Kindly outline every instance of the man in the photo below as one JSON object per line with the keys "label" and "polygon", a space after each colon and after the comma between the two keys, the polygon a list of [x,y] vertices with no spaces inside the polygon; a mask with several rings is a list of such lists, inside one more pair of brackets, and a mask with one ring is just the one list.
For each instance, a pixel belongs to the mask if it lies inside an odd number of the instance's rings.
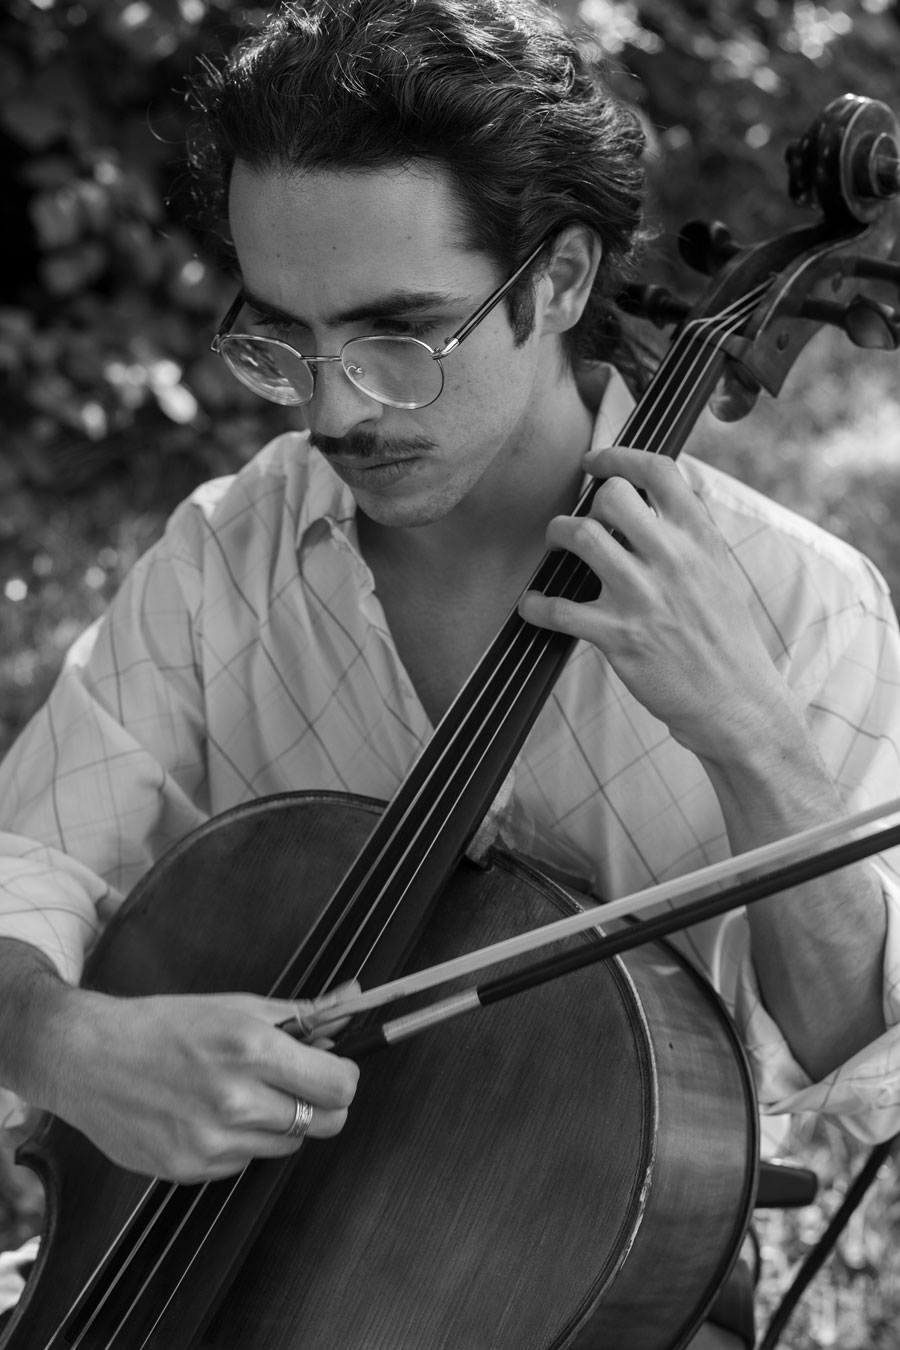
{"label": "man", "polygon": [[[597,357],[634,371],[606,300],[629,261],[639,225],[642,139],[633,118],[611,102],[569,38],[528,0],[354,0],[281,11],[203,89],[196,155],[213,211],[226,212],[242,288],[215,341],[234,374],[268,399],[304,408],[310,434],[286,432],[235,478],[208,485],[175,513],[165,537],[136,567],[102,623],[76,643],[57,689],[5,762],[0,1077],[16,1095],[73,1123],[122,1167],[184,1181],[232,1174],[253,1157],[273,1157],[340,1130],[354,1094],[357,1067],[324,1048],[295,1043],[277,1029],[292,1005],[245,995],[117,1000],[75,988],[85,949],[150,862],[210,815],[269,792],[323,788],[389,798],[520,593],[548,544],[576,552],[604,582],[598,601],[573,605],[527,593],[518,604],[525,620],[582,638],[524,749],[495,825],[506,841],[610,897],[893,796],[900,737],[900,646],[884,582],[854,553],[695,462],[674,463],[611,444],[630,404],[621,376]],[[887,867],[861,865],[683,937],[684,950],[735,1007],[767,1112],[829,1110],[863,1138],[885,1137],[899,1127],[896,887]],[[752,1328],[720,1309],[696,1346],[752,1344]],[[589,520],[570,516],[587,471],[603,480]]]}

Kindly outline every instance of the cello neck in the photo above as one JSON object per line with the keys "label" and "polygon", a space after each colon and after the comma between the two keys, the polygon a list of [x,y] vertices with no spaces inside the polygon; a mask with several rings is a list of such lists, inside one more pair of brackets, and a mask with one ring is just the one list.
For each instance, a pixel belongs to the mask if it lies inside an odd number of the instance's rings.
{"label": "cello neck", "polygon": [[[322,991],[343,980],[364,976],[369,984],[389,978],[417,935],[432,902],[468,846],[531,729],[575,643],[572,638],[527,624],[513,609],[424,748],[304,944],[287,965],[272,995],[294,999],[303,991]],[[713,318],[688,322],[670,346],[618,439],[623,444],[676,458],[720,376],[725,358],[723,343],[740,326],[759,296],[755,293]],[[601,583],[586,565],[572,554],[554,551],[544,556],[528,587],[577,601],[590,601],[598,595]],[[592,479],[576,505],[575,515],[587,515],[598,483]]]}

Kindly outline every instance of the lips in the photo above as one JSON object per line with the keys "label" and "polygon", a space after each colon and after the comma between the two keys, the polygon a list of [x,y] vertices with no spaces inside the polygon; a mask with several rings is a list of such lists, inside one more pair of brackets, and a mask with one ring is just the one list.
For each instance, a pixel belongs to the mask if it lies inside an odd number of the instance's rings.
{"label": "lips", "polygon": [[369,470],[386,468],[408,462],[412,456],[405,456],[393,458],[343,457],[328,455],[327,460],[335,468],[354,473]]}
{"label": "lips", "polygon": [[370,459],[357,457],[351,458],[329,457],[333,470],[351,489],[364,491],[385,490],[392,488],[405,478],[415,462],[417,458],[407,456],[402,458]]}

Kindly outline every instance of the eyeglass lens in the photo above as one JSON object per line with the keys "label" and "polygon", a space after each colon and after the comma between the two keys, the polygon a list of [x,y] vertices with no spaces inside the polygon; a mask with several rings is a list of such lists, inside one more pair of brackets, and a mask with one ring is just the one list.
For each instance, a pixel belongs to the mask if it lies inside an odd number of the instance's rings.
{"label": "eyeglass lens", "polygon": [[234,375],[254,392],[277,404],[290,405],[306,403],[312,398],[314,387],[312,368],[285,344],[271,340],[239,335],[229,335],[221,341],[220,352]]}
{"label": "eyeglass lens", "polygon": [[[412,338],[376,336],[349,340],[342,349],[341,360],[344,371],[353,384],[367,395],[392,406],[413,408],[427,406],[439,396],[444,381],[441,367],[424,344]],[[314,391],[313,367],[285,343],[275,339],[245,335],[227,335],[221,340],[220,351],[235,376],[255,392],[274,402],[282,404],[301,404],[310,401]]]}

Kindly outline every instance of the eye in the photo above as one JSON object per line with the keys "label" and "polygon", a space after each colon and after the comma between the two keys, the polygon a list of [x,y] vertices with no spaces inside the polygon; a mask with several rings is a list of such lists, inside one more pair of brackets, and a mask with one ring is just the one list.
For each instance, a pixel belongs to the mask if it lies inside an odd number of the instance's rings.
{"label": "eye", "polygon": [[292,338],[296,343],[307,336],[306,331],[299,326],[288,321],[275,318],[270,315],[261,313],[248,306],[245,311],[247,317],[255,328],[262,329],[265,336],[287,341]]}
{"label": "eye", "polygon": [[433,333],[437,325],[437,321],[430,319],[415,320],[409,319],[383,319],[373,324],[373,333],[389,335],[407,336],[422,339]]}

